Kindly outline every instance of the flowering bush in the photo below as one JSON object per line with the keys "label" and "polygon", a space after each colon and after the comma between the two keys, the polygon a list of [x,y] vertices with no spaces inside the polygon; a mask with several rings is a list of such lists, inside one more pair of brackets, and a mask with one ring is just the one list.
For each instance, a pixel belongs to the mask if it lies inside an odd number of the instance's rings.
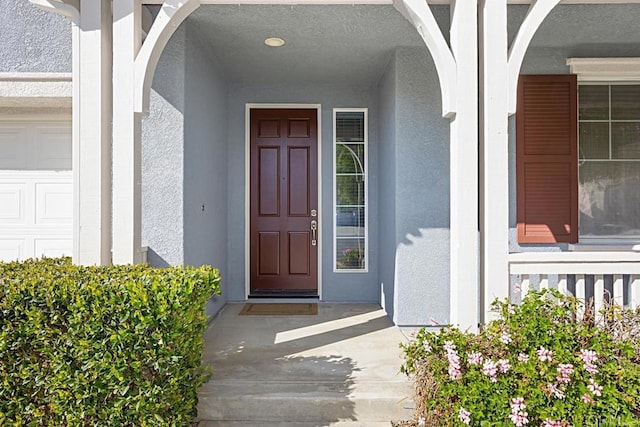
{"label": "flowering bush", "polygon": [[[466,333],[449,327],[437,333],[420,330],[414,342],[403,346],[405,357],[403,372],[413,376],[416,386],[417,423],[421,426],[532,426],[555,427],[584,426],[640,426],[640,353],[637,335],[610,332],[616,328],[596,326],[592,316],[586,315],[583,321],[576,321],[575,313],[580,303],[574,298],[563,296],[556,291],[531,292],[518,307],[505,302],[494,304],[500,315],[499,320],[492,321],[478,335]],[[608,325],[623,317],[628,324],[638,325],[640,311],[623,313],[611,308],[605,318]]]}

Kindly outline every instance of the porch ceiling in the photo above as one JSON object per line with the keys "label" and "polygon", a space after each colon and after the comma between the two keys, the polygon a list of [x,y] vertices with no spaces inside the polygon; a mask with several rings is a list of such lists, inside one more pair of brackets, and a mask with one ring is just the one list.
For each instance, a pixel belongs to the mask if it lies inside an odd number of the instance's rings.
{"label": "porch ceiling", "polygon": [[[188,31],[193,31],[213,58],[218,62],[231,82],[238,83],[278,84],[283,83],[333,83],[363,85],[375,84],[384,71],[394,48],[400,46],[419,46],[426,47],[417,32],[405,18],[390,5],[203,5],[187,19]],[[435,13],[440,25],[448,25],[449,6],[436,6]],[[264,45],[264,40],[269,37],[280,37],[286,41],[285,47],[271,48]]]}

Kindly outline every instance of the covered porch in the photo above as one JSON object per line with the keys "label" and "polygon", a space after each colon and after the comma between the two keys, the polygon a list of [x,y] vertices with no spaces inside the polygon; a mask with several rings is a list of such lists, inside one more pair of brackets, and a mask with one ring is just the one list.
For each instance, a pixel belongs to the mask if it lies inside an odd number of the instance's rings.
{"label": "covered porch", "polygon": [[[238,300],[246,297],[246,245],[242,189],[247,183],[241,143],[232,144],[232,135],[242,138],[247,103],[314,103],[323,105],[323,156],[321,224],[321,247],[323,299],[332,300],[329,285],[334,278],[336,297],[377,299],[390,314],[397,324],[449,323],[472,329],[491,318],[490,303],[496,297],[509,297],[512,266],[528,256],[511,252],[534,252],[542,246],[513,248],[516,209],[513,113],[517,110],[519,74],[524,73],[567,73],[565,54],[573,49],[580,56],[640,56],[629,45],[638,45],[634,25],[622,22],[637,14],[637,1],[485,1],[427,2],[420,0],[330,2],[272,6],[269,1],[231,6],[215,0],[150,2],[113,1],[113,15],[109,12],[110,0],[94,7],[70,1],[31,0],[39,5],[65,13],[76,20],[76,46],[93,47],[85,51],[77,47],[74,79],[77,83],[75,144],[83,133],[84,151],[76,150],[76,174],[92,197],[78,191],[75,261],[86,264],[111,262],[122,263],[140,262],[142,242],[151,238],[145,228],[170,233],[149,244],[152,262],[209,262],[226,267],[227,283],[240,283]],[[333,187],[332,143],[329,111],[340,107],[359,108],[364,104],[376,122],[371,141],[377,138],[377,164],[370,156],[369,232],[377,230],[377,247],[370,247],[368,262],[372,269],[342,282],[335,270]],[[304,40],[294,56],[259,57],[246,45],[254,31],[295,28],[293,39]],[[189,145],[188,139],[209,136],[223,131],[220,147]],[[165,135],[182,157],[174,158],[167,146],[144,150]],[[635,272],[640,265],[631,250],[611,262],[624,261]],[[164,187],[145,188],[146,165],[157,165],[147,171]],[[227,237],[214,243],[199,231],[208,227]],[[215,169],[224,172],[225,182],[198,174]],[[177,199],[178,210],[163,210],[168,195]],[[203,149],[212,150],[213,165],[197,154]],[[213,247],[224,259],[201,258]],[[392,58],[382,67],[381,45]],[[227,90],[226,104],[218,97],[204,96]],[[113,179],[111,183],[110,144],[113,139]],[[607,266],[601,274],[625,274]],[[580,15],[591,16],[593,25],[584,25]],[[162,149],[171,158],[178,164],[163,161]],[[180,241],[172,250],[173,261],[164,249]],[[562,246],[546,245],[556,252],[565,252]],[[572,48],[566,37],[580,38]],[[362,298],[361,280],[370,294]],[[212,122],[206,111],[219,111]],[[209,190],[206,202],[198,188]],[[589,261],[576,256],[577,266]],[[376,9],[387,15],[374,19]],[[107,125],[113,111],[113,130]]]}

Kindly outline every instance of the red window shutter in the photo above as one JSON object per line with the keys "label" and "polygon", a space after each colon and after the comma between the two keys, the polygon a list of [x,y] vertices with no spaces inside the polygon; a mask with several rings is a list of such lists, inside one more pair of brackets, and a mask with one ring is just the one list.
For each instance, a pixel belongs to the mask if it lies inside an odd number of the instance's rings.
{"label": "red window shutter", "polygon": [[575,75],[520,75],[518,90],[518,105],[516,117],[517,217],[518,242],[523,243],[554,243],[558,242],[575,243],[578,239],[577,98],[577,79]]}

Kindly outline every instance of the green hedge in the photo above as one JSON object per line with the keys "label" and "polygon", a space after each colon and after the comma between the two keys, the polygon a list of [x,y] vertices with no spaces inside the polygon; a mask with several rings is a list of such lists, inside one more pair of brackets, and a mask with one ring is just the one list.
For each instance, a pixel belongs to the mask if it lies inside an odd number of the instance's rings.
{"label": "green hedge", "polygon": [[144,266],[79,267],[71,264],[69,259],[46,259],[19,263],[0,264],[0,425],[59,426],[187,426],[196,414],[197,392],[209,373],[201,364],[204,331],[206,324],[205,303],[212,294],[219,292],[220,277],[218,271],[210,267],[157,269]]}

